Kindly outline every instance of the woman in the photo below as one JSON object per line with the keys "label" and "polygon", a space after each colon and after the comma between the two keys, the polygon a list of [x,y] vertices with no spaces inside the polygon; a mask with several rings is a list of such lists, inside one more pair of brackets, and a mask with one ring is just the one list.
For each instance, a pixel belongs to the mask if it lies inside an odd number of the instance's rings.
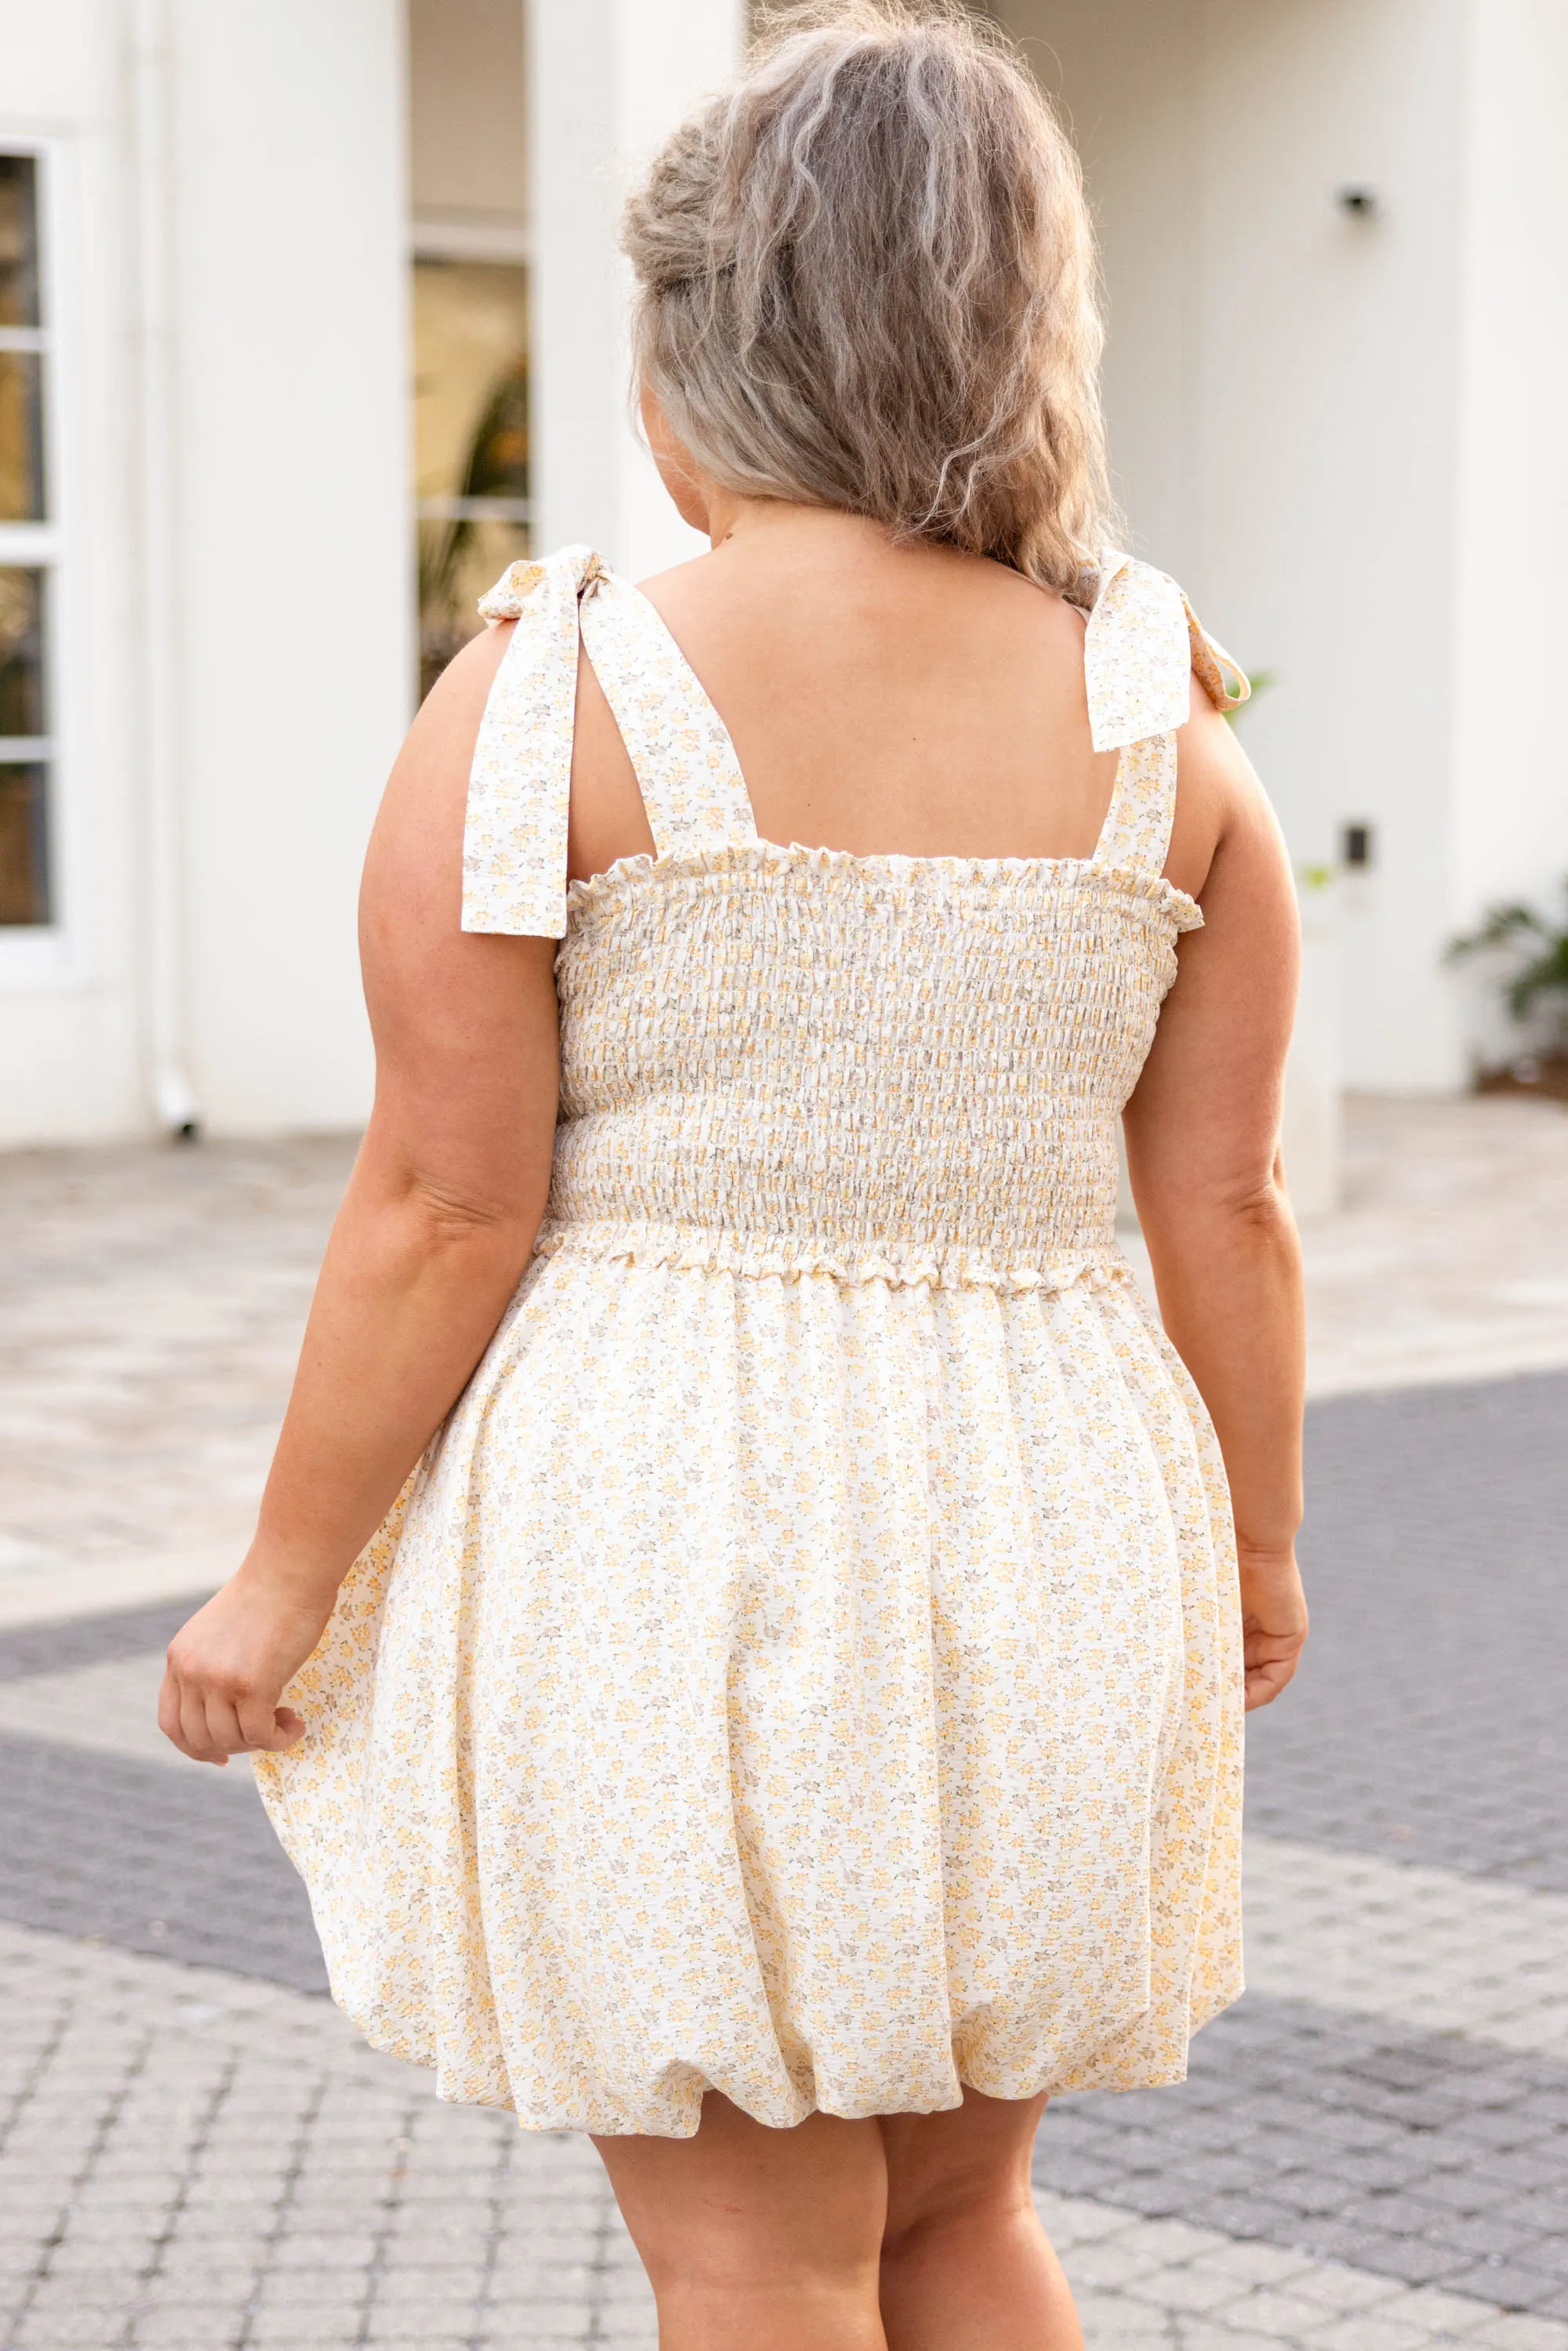
{"label": "woman", "polygon": [[[510,570],[413,726],[372,836],[362,937],[379,1076],[373,1119],[330,1245],[253,1552],[171,1646],[162,1725],[198,1761],[254,1750],[267,1803],[310,1891],[336,1996],[374,2043],[435,2068],[441,2094],[595,2135],[676,2351],[1064,2351],[1082,2338],[1028,2192],[1030,2142],[1050,2094],[1181,2080],[1189,2033],[1237,1994],[1239,1713],[1289,1681],[1306,1627],[1295,1563],[1301,1334],[1297,1254],[1276,1153],[1294,964],[1293,892],[1273,822],[1221,716],[1226,668],[1163,574],[1105,552],[1090,243],[1074,162],[1021,68],[963,20],[864,0],[801,20],[672,139],[628,213],[643,417],[665,486],[714,551],[632,590],[582,549]],[[1142,1303],[1113,1238],[1122,1111],[1167,1338]]]}

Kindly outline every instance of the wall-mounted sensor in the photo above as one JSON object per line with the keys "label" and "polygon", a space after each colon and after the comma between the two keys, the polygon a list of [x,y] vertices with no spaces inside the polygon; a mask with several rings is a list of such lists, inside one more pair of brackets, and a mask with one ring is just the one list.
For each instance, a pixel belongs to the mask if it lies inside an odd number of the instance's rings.
{"label": "wall-mounted sensor", "polygon": [[1346,870],[1365,870],[1373,864],[1373,830],[1367,823],[1345,823],[1341,831],[1341,863]]}
{"label": "wall-mounted sensor", "polygon": [[1339,209],[1349,218],[1365,221],[1376,216],[1381,208],[1378,195],[1373,188],[1364,185],[1347,185],[1337,190],[1336,202]]}

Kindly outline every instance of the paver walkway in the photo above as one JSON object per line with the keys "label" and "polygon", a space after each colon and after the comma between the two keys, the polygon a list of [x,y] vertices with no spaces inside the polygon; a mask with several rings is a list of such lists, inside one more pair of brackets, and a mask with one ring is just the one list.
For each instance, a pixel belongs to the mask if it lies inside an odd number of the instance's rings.
{"label": "paver walkway", "polygon": [[[486,2346],[653,2342],[650,2298],[588,2146],[519,2134],[505,2116],[438,2106],[423,2077],[367,2052],[326,2000],[303,1896],[267,1831],[246,1769],[200,1772],[165,1746],[149,1720],[162,1643],[243,1536],[324,1226],[346,1162],[340,1144],[42,1155],[0,1164],[8,1290],[0,1304],[0,2345],[35,2346]],[[1568,2351],[1568,1879],[1559,1566],[1567,1473],[1568,1320],[1568,1114],[1528,1102],[1357,1106],[1348,1209],[1309,1234],[1316,1372],[1307,1555],[1317,1614],[1311,1672],[1249,1741],[1249,1994],[1198,2040],[1182,2090],[1060,2102],[1040,2135],[1038,2192],[1085,2312],[1091,2351],[1321,2345],[1324,2351],[1414,2351],[1458,2341],[1498,2351]]]}

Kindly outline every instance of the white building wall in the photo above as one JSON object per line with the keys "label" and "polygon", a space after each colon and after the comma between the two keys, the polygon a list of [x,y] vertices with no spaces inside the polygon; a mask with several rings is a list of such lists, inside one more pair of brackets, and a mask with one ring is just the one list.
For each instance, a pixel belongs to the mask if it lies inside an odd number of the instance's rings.
{"label": "white building wall", "polygon": [[[1450,1087],[1465,1075],[1458,999],[1439,962],[1452,920],[1448,815],[1455,787],[1455,747],[1446,677],[1452,661],[1459,322],[1456,301],[1463,10],[1458,0],[1209,0],[1204,13],[1203,143],[1196,583],[1216,609],[1244,615],[1249,660],[1278,674],[1246,733],[1301,861],[1331,863],[1345,820],[1372,823],[1375,862],[1342,892],[1343,1063],[1349,1083],[1389,1089]],[[1379,209],[1364,221],[1337,208],[1337,190],[1369,186]]]}
{"label": "white building wall", "polygon": [[[154,1061],[175,1057],[203,1125],[220,1132],[352,1123],[369,1102],[370,1055],[354,960],[356,875],[374,801],[412,704],[412,593],[406,480],[405,210],[401,7],[392,0],[0,0],[0,132],[51,141],[60,202],[50,254],[60,300],[58,455],[66,545],[56,684],[61,748],[56,836],[59,925],[48,933],[0,932],[0,1144],[131,1133],[154,1123]],[[144,393],[166,395],[168,481],[150,509],[148,461],[160,438]],[[168,331],[149,333],[149,249],[168,266]],[[159,892],[158,778],[173,831],[172,902]],[[141,204],[152,162],[168,200],[162,227]],[[157,656],[164,664],[171,722],[155,744]],[[154,157],[138,134],[161,117],[166,143]]]}
{"label": "white building wall", "polygon": [[1460,170],[1463,198],[1461,325],[1462,400],[1453,662],[1448,678],[1454,715],[1457,786],[1449,830],[1456,878],[1451,915],[1467,924],[1494,898],[1560,899],[1568,863],[1568,757],[1558,710],[1568,617],[1568,433],[1564,427],[1568,333],[1568,13],[1558,0],[1470,0],[1465,73],[1469,101]]}
{"label": "white building wall", "polygon": [[[1452,919],[1451,827],[1457,755],[1448,682],[1454,653],[1459,377],[1458,172],[1468,0],[1198,0],[1178,11],[1158,0],[1006,0],[998,14],[1026,40],[1043,82],[1061,97],[1082,149],[1102,233],[1112,321],[1106,380],[1113,458],[1136,549],[1176,573],[1243,664],[1275,674],[1242,725],[1301,863],[1332,862],[1344,821],[1373,824],[1376,863],[1343,893],[1343,1067],[1352,1084],[1416,1088],[1457,1083],[1464,1067],[1458,996],[1437,960]],[[1336,192],[1353,184],[1375,191],[1380,210],[1363,221],[1338,209]]]}
{"label": "white building wall", "polygon": [[[354,963],[352,895],[371,811],[413,698],[407,495],[402,6],[382,0],[0,0],[0,133],[50,147],[65,600],[58,616],[57,928],[0,935],[0,1144],[130,1132],[152,1123],[159,937],[172,946],[172,1046],[202,1120],[218,1131],[351,1123],[368,1102],[370,1063]],[[1568,322],[1568,15],[1549,0],[999,0],[1072,120],[1102,225],[1113,316],[1107,379],[1115,461],[1137,548],[1178,574],[1240,659],[1278,677],[1242,724],[1302,862],[1329,862],[1345,820],[1375,827],[1377,863],[1342,896],[1345,1069],[1355,1083],[1442,1086],[1462,1076],[1469,1003],[1437,962],[1444,937],[1494,894],[1541,893],[1568,863],[1568,795],[1550,697],[1566,610],[1556,551],[1568,518],[1568,453],[1557,413]],[[693,550],[624,419],[623,270],[613,236],[623,186],[694,94],[729,68],[743,38],[743,0],[528,0],[538,545],[587,537],[636,577]],[[171,492],[166,503],[173,741],[164,773],[179,847],[172,917],[160,931],[151,817],[145,295],[132,52],[158,18],[168,35]],[[519,214],[465,181],[451,202],[517,251]],[[1349,183],[1376,192],[1376,217],[1347,219],[1333,199]]]}
{"label": "white building wall", "polygon": [[639,579],[706,549],[706,541],[680,522],[627,418],[625,319],[630,281],[616,247],[620,203],[634,174],[703,89],[723,78],[742,53],[745,0],[528,0],[529,149],[533,225],[532,440],[535,455],[535,545],[543,552],[570,541],[589,541],[617,569]]}

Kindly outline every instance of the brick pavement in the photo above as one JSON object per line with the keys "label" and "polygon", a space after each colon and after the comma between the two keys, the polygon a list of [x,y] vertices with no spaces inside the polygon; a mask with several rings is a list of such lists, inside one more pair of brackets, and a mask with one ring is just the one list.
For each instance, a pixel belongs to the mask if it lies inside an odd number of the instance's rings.
{"label": "brick pavement", "polygon": [[66,1744],[0,1734],[0,1816],[4,1859],[0,1917],[70,1936],[96,1938],[149,1954],[172,1953],[199,1964],[225,1967],[309,1991],[325,1991],[325,1977],[303,1887],[283,1857],[252,1786],[240,1772],[189,1768],[178,1775],[162,1765],[82,1750]]}
{"label": "brick pavement", "polygon": [[[248,2351],[285,2345],[305,2351],[490,2351],[653,2342],[651,2299],[595,2158],[585,2141],[517,2132],[503,2115],[439,2106],[423,2075],[371,2053],[327,2003],[255,1981],[0,1927],[0,1990],[8,2021],[0,2074],[0,2303],[8,2350]],[[1078,2292],[1092,2351],[1419,2351],[1459,2342],[1481,2351],[1566,2351],[1568,2327],[1313,2256],[1172,2220],[1149,2220],[1100,2199],[1043,2192],[1040,2206]]]}
{"label": "brick pavement", "polygon": [[1305,2001],[1266,2001],[1249,1993],[1194,2041],[1189,2080],[1178,2090],[1071,2098],[1049,2113],[1039,2141],[1035,2176],[1043,2185],[1307,2255],[1335,2259],[1377,2273],[1568,2320],[1568,2064],[1450,2036],[1421,2032]]}
{"label": "brick pavement", "polygon": [[1253,1718],[1249,1750],[1251,1822],[1272,1833],[1568,1891],[1568,1674],[1563,1662],[1563,1526],[1568,1518],[1568,1374],[1320,1401],[1308,1416],[1308,1514],[1301,1550],[1315,1615],[1311,1667],[1285,1705]]}
{"label": "brick pavement", "polygon": [[1534,1891],[1511,1884],[1250,1833],[1246,1839],[1247,1972],[1252,1990],[1270,1999],[1310,1998],[1321,2004],[1404,2023],[1416,2031],[1476,2039],[1568,2062],[1568,1896]]}
{"label": "brick pavement", "polygon": [[0,1625],[27,1614],[64,1614],[215,1586],[247,1541],[326,1235],[353,1155],[349,1139],[330,1137],[179,1148],[146,1146],[0,1155]]}
{"label": "brick pavement", "polygon": [[5,2005],[5,2129],[0,2140],[0,2282],[13,2351],[68,2345],[250,2351],[250,2346],[400,2346],[431,2351],[474,2346],[652,2342],[649,2295],[588,2142],[523,2135],[497,2115],[440,2106],[421,2074],[373,2055],[326,2002],[202,1970],[137,1959],[0,1929]]}

